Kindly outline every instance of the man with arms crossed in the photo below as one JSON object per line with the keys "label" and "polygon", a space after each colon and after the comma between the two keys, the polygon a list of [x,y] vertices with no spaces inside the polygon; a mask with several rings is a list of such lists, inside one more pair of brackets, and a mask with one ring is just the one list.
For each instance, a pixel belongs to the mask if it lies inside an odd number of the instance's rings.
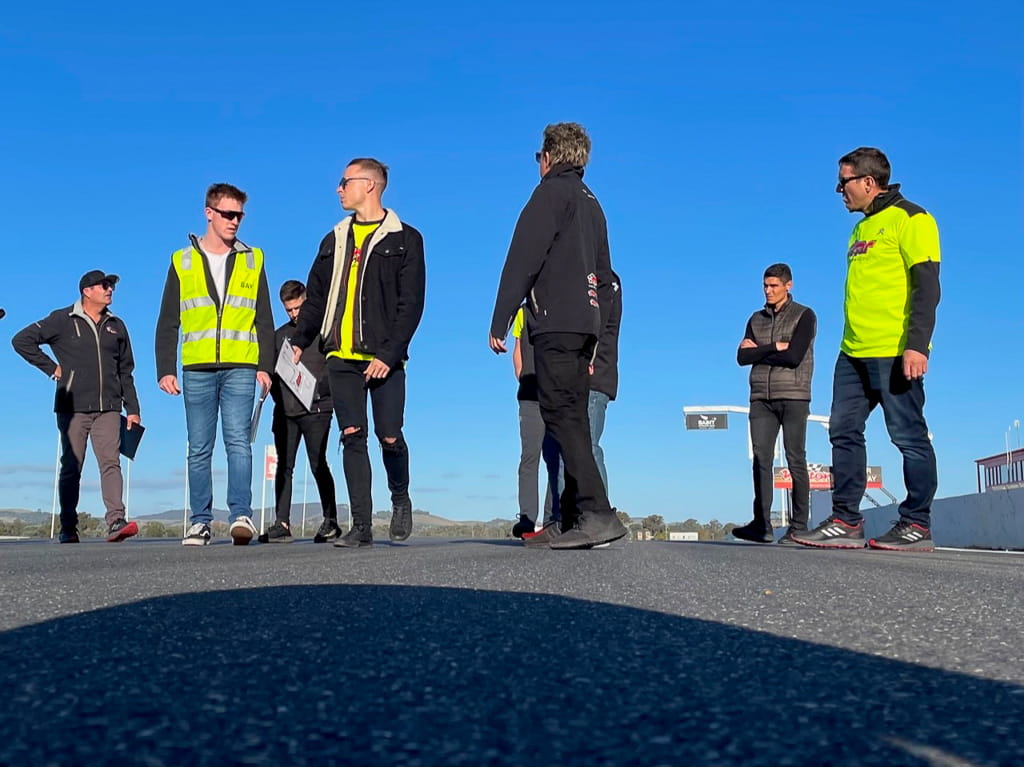
{"label": "man with arms crossed", "polygon": [[588,414],[589,372],[598,338],[608,319],[613,278],[605,217],[596,197],[583,182],[584,169],[589,160],[591,142],[583,127],[576,123],[559,123],[545,127],[542,149],[535,154],[542,180],[519,216],[499,283],[489,336],[489,347],[496,353],[506,353],[505,338],[518,308],[526,299],[530,314],[528,326],[534,346],[539,404],[544,423],[561,448],[566,486],[562,497],[576,497],[578,514],[564,534],[556,524],[543,529],[552,549],[589,548],[622,538],[627,532],[611,506],[593,455]]}
{"label": "man with arms crossed", "polygon": [[864,214],[854,227],[848,244],[844,334],[834,376],[830,431],[833,459],[832,515],[812,531],[791,535],[796,543],[826,548],[860,548],[864,546],[863,518],[859,508],[866,487],[866,453],[864,431],[867,418],[876,405],[881,404],[889,436],[902,454],[907,498],[899,506],[900,520],[885,534],[867,541],[872,548],[902,551],[933,551],[930,527],[931,504],[937,488],[936,461],[923,411],[925,402],[923,379],[928,367],[930,346],[940,294],[939,273],[940,251],[936,222],[924,209],[902,197],[898,184],[890,184],[890,162],[877,148],[861,147],[840,158],[837,188],[848,211]]}
{"label": "man with arms crossed", "polygon": [[307,281],[307,296],[292,339],[297,363],[319,333],[323,340],[334,407],[342,434],[344,471],[349,494],[353,527],[334,542],[334,547],[363,548],[373,545],[372,522],[371,470],[368,451],[367,393],[372,401],[375,434],[379,441],[393,506],[389,534],[392,541],[405,541],[412,533],[412,504],[409,494],[409,453],[403,434],[405,399],[405,363],[410,342],[422,316],[425,292],[425,268],[422,235],[385,207],[380,200],[388,182],[388,168],[373,158],[357,158],[348,163],[337,189],[342,208],[352,213],[323,238]]}
{"label": "man with arms crossed", "polygon": [[[55,409],[62,447],[59,479],[60,543],[78,543],[77,508],[87,440],[91,441],[100,469],[102,499],[106,508],[107,540],[116,543],[138,533],[137,522],[126,522],[120,459],[120,414],[123,406],[127,413],[127,429],[140,425],[140,409],[133,378],[134,360],[127,328],[109,309],[118,276],[93,269],[81,277],[79,284],[80,298],[73,305],[53,311],[49,316],[19,331],[12,340],[12,345],[21,356],[57,382]],[[56,363],[40,349],[41,345],[49,345],[57,358]]]}
{"label": "man with arms crossed", "polygon": [[790,543],[790,533],[806,531],[809,512],[809,481],[806,460],[806,429],[813,371],[813,343],[816,331],[816,317],[811,309],[795,302],[791,296],[792,274],[788,265],[780,263],[768,266],[763,275],[764,308],[753,314],[748,321],[743,339],[737,352],[738,365],[751,365],[749,425],[753,453],[754,517],[751,522],[732,531],[735,537],[749,541],[770,543],[775,541],[771,520],[771,508],[774,491],[773,463],[775,443],[781,425],[788,467],[792,478],[792,516],[789,529],[779,542]]}
{"label": "man with arms crossed", "polygon": [[[243,217],[246,194],[230,184],[216,183],[207,189],[205,213],[208,228],[201,238],[190,234],[188,245],[172,254],[155,333],[157,375],[160,389],[171,395],[184,394],[188,449],[188,471],[191,523],[182,544],[200,546],[210,543],[213,502],[212,463],[218,415],[221,419],[228,465],[227,496],[230,535],[236,545],[247,545],[258,532],[252,522],[251,495],[252,462],[250,427],[257,382],[264,393],[269,389],[274,365],[274,327],[262,249],[246,246],[236,235]],[[179,327],[182,335],[182,381],[177,378],[177,352]]]}

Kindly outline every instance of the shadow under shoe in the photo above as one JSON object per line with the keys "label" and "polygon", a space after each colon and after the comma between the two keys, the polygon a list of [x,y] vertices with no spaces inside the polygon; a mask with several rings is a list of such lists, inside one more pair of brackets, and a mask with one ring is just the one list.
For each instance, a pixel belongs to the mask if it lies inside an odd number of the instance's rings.
{"label": "shadow under shoe", "polygon": [[774,543],[774,531],[770,528],[767,529],[752,522],[743,526],[734,528],[730,533],[736,538],[746,541],[758,543]]}
{"label": "shadow under shoe", "polygon": [[354,524],[351,529],[338,539],[334,541],[333,546],[341,548],[352,548],[369,547],[373,545],[372,529],[369,525],[359,524]]}
{"label": "shadow under shoe", "polygon": [[581,549],[590,548],[614,541],[625,536],[628,531],[619,519],[614,509],[604,512],[582,512],[573,528],[563,533],[550,543],[550,549]]}

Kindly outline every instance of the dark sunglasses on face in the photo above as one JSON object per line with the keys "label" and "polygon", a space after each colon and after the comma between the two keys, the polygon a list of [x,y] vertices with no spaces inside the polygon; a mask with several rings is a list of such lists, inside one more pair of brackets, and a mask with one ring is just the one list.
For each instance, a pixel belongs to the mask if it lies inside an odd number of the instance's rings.
{"label": "dark sunglasses on face", "polygon": [[855,180],[867,178],[869,174],[863,174],[844,178],[840,178],[836,186],[836,192],[842,192],[847,184]]}
{"label": "dark sunglasses on face", "polygon": [[103,280],[89,287],[100,287],[104,290],[115,290],[115,284],[108,280]]}
{"label": "dark sunglasses on face", "polygon": [[348,178],[344,177],[340,179],[338,186],[344,190],[350,182],[357,180],[373,180],[368,177],[350,177]]}
{"label": "dark sunglasses on face", "polygon": [[211,206],[211,209],[227,220],[237,220],[241,221],[245,214],[243,211],[226,211]]}

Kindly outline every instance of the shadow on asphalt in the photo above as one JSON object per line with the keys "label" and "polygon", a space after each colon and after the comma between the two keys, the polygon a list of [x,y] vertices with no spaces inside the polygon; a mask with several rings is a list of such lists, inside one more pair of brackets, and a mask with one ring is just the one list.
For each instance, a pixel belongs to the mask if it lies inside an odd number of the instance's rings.
{"label": "shadow on asphalt", "polygon": [[728,626],[633,608],[547,595],[422,587],[340,585],[276,587],[162,597],[53,620],[0,634],[0,764],[275,764],[535,765],[656,764],[963,765],[1020,763],[1024,688]]}

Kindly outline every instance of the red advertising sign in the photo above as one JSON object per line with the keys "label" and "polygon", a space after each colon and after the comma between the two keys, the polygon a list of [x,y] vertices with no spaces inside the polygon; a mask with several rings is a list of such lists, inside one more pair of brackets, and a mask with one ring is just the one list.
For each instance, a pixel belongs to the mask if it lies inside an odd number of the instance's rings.
{"label": "red advertising sign", "polygon": [[[833,479],[830,465],[818,463],[808,463],[809,484],[811,490],[833,490]],[[776,466],[773,468],[775,489],[792,489],[792,479],[789,469],[785,467]],[[867,471],[867,489],[880,489],[882,485],[882,471],[880,466],[868,466]]]}
{"label": "red advertising sign", "polygon": [[264,468],[264,480],[274,480],[276,476],[277,465],[278,459],[275,445],[265,445]]}

